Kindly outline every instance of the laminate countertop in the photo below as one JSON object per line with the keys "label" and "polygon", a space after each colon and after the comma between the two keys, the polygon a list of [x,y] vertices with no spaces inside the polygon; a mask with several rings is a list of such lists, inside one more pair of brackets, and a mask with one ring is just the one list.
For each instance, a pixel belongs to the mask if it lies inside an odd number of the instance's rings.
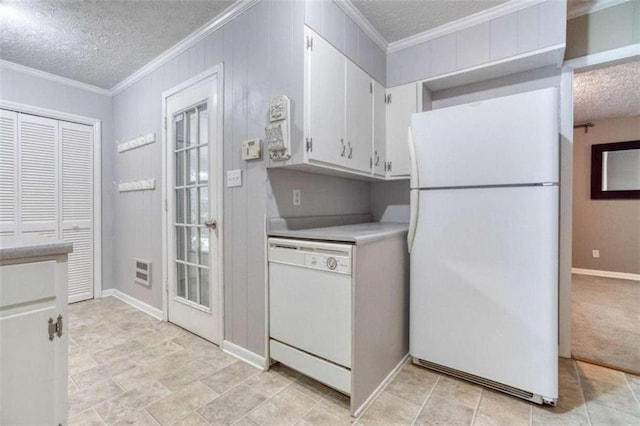
{"label": "laminate countertop", "polygon": [[64,242],[52,238],[44,237],[32,236],[30,237],[3,237],[0,241],[0,260],[10,260],[24,258],[28,258],[44,256],[51,256],[71,253],[73,249],[72,243]]}
{"label": "laminate countertop", "polygon": [[406,237],[408,230],[408,223],[380,222],[368,222],[364,223],[346,225],[293,230],[285,229],[271,229],[268,234],[271,237],[295,238],[300,239],[350,243],[358,245],[368,244],[377,241],[398,236]]}

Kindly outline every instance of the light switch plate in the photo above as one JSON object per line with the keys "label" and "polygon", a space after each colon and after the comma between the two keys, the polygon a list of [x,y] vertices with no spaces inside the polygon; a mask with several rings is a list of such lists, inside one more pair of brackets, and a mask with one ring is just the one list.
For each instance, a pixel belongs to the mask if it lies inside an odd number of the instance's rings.
{"label": "light switch plate", "polygon": [[242,170],[240,169],[234,169],[236,170],[231,170],[227,171],[227,187],[241,187],[242,185]]}

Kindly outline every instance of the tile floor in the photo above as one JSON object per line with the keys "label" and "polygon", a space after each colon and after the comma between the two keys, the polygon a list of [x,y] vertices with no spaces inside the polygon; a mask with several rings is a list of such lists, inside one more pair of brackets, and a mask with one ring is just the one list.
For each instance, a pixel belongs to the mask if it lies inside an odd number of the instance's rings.
{"label": "tile floor", "polygon": [[268,372],[262,372],[220,351],[217,347],[173,325],[158,321],[111,297],[70,305],[69,423],[73,425],[135,424],[144,425],[195,425],[218,424],[255,425],[338,425],[342,424],[419,425],[539,425],[640,425],[640,377],[588,364],[566,360],[560,362],[560,397],[558,407],[541,407],[407,364],[365,413],[359,419],[351,419],[348,410],[348,398],[279,364]]}

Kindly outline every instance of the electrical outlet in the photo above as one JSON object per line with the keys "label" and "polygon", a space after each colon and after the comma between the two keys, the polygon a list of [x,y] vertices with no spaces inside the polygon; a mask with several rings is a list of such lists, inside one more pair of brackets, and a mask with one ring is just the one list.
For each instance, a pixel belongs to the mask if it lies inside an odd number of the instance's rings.
{"label": "electrical outlet", "polygon": [[600,257],[600,253],[599,250],[592,250],[592,257],[594,258],[598,258]]}
{"label": "electrical outlet", "polygon": [[242,171],[241,169],[237,169],[235,170],[231,170],[227,171],[227,187],[238,187],[242,186]]}
{"label": "electrical outlet", "polygon": [[300,206],[301,204],[301,191],[298,189],[294,189],[293,192],[293,205],[296,206]]}

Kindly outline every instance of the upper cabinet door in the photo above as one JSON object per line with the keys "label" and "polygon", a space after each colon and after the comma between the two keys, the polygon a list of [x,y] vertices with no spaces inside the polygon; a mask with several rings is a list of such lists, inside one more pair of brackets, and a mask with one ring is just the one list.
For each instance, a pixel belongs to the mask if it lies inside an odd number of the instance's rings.
{"label": "upper cabinet door", "polygon": [[347,143],[344,139],[345,131],[345,73],[346,59],[340,52],[311,30],[306,28],[305,46],[306,50],[305,61],[305,121],[306,133],[305,138],[313,142],[308,153],[308,159],[312,161],[336,165],[344,165],[348,155]]}
{"label": "upper cabinet door", "polygon": [[412,83],[388,89],[387,118],[387,177],[408,177],[410,174],[410,163],[408,147],[408,134],[410,123],[411,115],[417,112],[417,83]]}
{"label": "upper cabinet door", "polygon": [[374,80],[373,85],[373,157],[372,161],[374,175],[384,177],[386,171],[385,167],[386,157],[386,92],[384,88],[381,84]]}
{"label": "upper cabinet door", "polygon": [[372,79],[354,63],[347,59],[346,102],[346,140],[347,146],[345,167],[368,173],[371,173],[373,129]]}

